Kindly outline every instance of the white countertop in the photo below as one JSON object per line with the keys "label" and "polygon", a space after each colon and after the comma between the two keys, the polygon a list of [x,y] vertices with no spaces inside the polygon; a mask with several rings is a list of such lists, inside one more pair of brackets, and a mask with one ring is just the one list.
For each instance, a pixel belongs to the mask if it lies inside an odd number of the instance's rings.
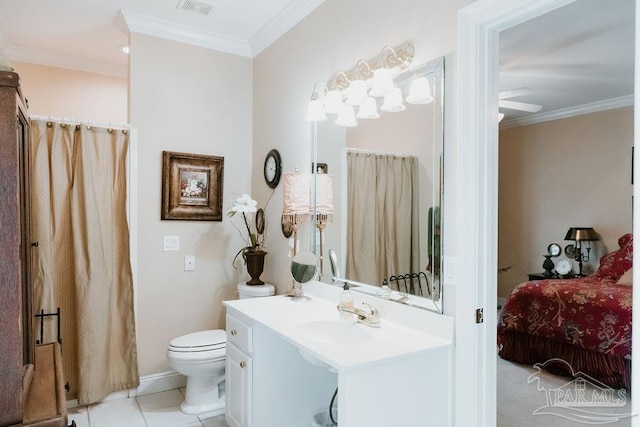
{"label": "white countertop", "polygon": [[[365,300],[380,310],[382,327],[376,328],[357,323],[350,326],[363,330],[358,332],[367,337],[365,341],[357,339],[352,342],[331,343],[324,340],[320,336],[302,332],[300,325],[306,322],[318,320],[340,321],[340,315],[337,309],[337,291],[324,289],[325,284],[317,284],[309,287],[305,286],[306,295],[310,297],[310,301],[295,301],[288,297],[281,296],[225,301],[224,305],[243,314],[251,320],[261,324],[298,348],[306,359],[317,359],[340,371],[352,369],[404,357],[426,354],[430,351],[452,345],[452,340],[443,339],[436,334],[431,334],[414,325],[408,326],[394,321],[393,310],[385,310],[380,307],[390,302],[379,300],[368,300],[355,294],[355,307],[360,307],[361,303]],[[326,298],[328,294],[330,298],[336,295],[335,301]],[[319,294],[313,293],[314,289],[320,290]],[[424,329],[428,328],[429,323],[425,322]],[[343,322],[356,322],[351,320],[341,320]],[[407,306],[405,310],[413,310]]]}

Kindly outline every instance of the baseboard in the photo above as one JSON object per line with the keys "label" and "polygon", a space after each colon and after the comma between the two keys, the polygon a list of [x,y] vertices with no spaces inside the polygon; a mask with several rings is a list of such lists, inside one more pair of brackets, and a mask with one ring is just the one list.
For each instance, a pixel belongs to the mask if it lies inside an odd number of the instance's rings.
{"label": "baseboard", "polygon": [[186,386],[187,379],[185,376],[174,371],[168,371],[160,373],[144,376],[140,378],[140,385],[134,390],[135,394],[129,394],[130,397],[140,396],[144,395],[181,388]]}
{"label": "baseboard", "polygon": [[[186,386],[186,376],[173,371],[166,372],[144,376],[140,378],[140,385],[136,388],[115,392],[110,394],[100,401],[101,402],[125,398],[128,398],[150,394],[181,388]],[[67,409],[75,408],[79,406],[77,399],[67,400]]]}

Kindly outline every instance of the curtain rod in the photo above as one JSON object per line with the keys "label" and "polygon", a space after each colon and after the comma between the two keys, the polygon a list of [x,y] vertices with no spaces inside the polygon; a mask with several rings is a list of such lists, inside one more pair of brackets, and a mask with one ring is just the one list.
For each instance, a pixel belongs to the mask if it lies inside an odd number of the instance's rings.
{"label": "curtain rod", "polygon": [[347,153],[352,153],[356,154],[360,153],[363,154],[386,155],[390,155],[398,157],[416,157],[415,155],[407,153],[393,152],[376,151],[374,150],[354,148],[347,148]]}
{"label": "curtain rod", "polygon": [[89,126],[102,127],[121,130],[119,129],[127,130],[131,128],[130,124],[115,123],[107,122],[95,122],[88,120],[82,120],[74,118],[58,117],[53,116],[33,115],[29,115],[30,119],[35,120],[48,121],[69,124],[77,125],[79,124]]}

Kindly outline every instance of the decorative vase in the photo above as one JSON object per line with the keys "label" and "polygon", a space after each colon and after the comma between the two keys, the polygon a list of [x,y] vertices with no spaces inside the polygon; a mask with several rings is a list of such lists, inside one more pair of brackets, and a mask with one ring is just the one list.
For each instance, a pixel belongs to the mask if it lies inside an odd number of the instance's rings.
{"label": "decorative vase", "polygon": [[550,277],[554,276],[552,271],[554,267],[554,264],[552,260],[550,255],[544,255],[545,259],[545,260],[542,265],[545,271],[544,271],[543,275],[546,277]]}
{"label": "decorative vase", "polygon": [[247,285],[264,285],[264,282],[260,280],[260,275],[262,274],[264,267],[264,259],[267,254],[267,252],[260,250],[256,251],[248,252],[245,253],[246,259],[247,270],[252,279],[246,282]]}

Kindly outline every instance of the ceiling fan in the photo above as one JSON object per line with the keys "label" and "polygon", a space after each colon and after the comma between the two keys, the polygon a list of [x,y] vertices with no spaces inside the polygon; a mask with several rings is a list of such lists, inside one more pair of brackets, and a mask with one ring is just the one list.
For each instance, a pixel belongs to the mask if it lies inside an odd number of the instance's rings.
{"label": "ceiling fan", "polygon": [[499,100],[498,104],[500,108],[523,111],[533,113],[540,111],[543,107],[540,105],[506,100],[508,99],[522,96],[526,95],[530,95],[536,92],[532,89],[523,87],[515,89],[503,91],[499,92]]}

